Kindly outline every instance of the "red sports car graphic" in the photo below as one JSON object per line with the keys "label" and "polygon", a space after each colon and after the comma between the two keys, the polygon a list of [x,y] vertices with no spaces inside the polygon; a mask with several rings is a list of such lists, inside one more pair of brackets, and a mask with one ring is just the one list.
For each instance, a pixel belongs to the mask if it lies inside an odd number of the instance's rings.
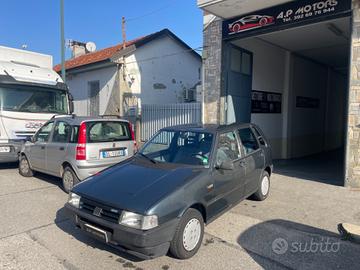
{"label": "red sports car graphic", "polygon": [[261,27],[272,24],[275,20],[274,17],[265,15],[250,15],[243,17],[236,21],[230,24],[229,25],[229,30],[230,34],[232,34],[252,29]]}

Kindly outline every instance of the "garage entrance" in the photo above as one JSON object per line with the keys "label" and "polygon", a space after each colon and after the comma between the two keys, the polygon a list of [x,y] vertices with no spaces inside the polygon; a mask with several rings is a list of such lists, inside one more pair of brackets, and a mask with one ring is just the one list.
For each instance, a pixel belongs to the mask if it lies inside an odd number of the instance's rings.
{"label": "garage entrance", "polygon": [[277,171],[287,175],[334,184],[344,185],[344,178],[345,150],[347,114],[351,25],[350,16],[324,20],[314,23],[250,37],[227,40],[223,46],[224,50],[223,90],[226,101],[224,117],[227,123],[240,122],[248,118],[254,123],[260,126],[268,138],[272,146],[274,158],[278,160],[276,164]]}

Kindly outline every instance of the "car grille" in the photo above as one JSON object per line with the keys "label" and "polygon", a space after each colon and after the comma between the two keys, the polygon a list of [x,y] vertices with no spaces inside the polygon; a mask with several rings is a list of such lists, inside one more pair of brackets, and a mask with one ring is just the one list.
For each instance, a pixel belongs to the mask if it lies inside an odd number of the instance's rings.
{"label": "car grille", "polygon": [[82,197],[80,201],[80,209],[85,212],[89,214],[91,214],[98,217],[111,222],[118,223],[118,222],[121,212],[120,210],[110,207],[88,199]]}

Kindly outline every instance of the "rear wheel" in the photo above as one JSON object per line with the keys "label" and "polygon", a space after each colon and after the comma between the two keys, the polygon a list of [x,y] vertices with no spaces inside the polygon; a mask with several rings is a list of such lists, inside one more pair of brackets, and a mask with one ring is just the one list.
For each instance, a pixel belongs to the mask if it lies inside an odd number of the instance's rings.
{"label": "rear wheel", "polygon": [[25,177],[32,177],[34,174],[33,170],[32,170],[28,161],[28,160],[25,155],[23,155],[20,157],[19,166],[19,171],[20,175],[24,176]]}
{"label": "rear wheel", "polygon": [[195,209],[191,208],[185,212],[180,221],[177,228],[173,239],[170,245],[170,253],[175,257],[179,259],[186,259],[190,258],[196,254],[201,245],[203,237],[204,231],[204,221],[202,216],[200,212]]}
{"label": "rear wheel", "polygon": [[258,190],[251,196],[256,200],[261,201],[265,200],[268,196],[270,191],[270,177],[268,173],[269,172],[264,171],[262,175],[262,176]]}
{"label": "rear wheel", "polygon": [[73,187],[75,185],[79,183],[79,180],[72,168],[70,166],[66,166],[64,170],[62,178],[62,182],[63,188],[65,192],[69,193]]}
{"label": "rear wheel", "polygon": [[268,23],[268,19],[266,18],[261,18],[259,22],[260,25],[263,26],[267,24]]}

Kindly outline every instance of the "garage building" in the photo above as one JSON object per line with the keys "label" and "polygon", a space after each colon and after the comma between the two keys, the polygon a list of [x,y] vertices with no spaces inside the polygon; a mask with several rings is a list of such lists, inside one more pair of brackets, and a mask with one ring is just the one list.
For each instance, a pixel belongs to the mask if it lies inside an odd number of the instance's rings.
{"label": "garage building", "polygon": [[261,127],[272,146],[278,172],[307,179],[353,187],[360,187],[360,145],[359,141],[360,121],[360,0],[327,0],[323,1],[305,0],[294,1],[274,0],[265,1],[255,0],[198,0],[198,6],[204,10],[204,49],[203,54],[204,84],[204,123],[253,122]]}

